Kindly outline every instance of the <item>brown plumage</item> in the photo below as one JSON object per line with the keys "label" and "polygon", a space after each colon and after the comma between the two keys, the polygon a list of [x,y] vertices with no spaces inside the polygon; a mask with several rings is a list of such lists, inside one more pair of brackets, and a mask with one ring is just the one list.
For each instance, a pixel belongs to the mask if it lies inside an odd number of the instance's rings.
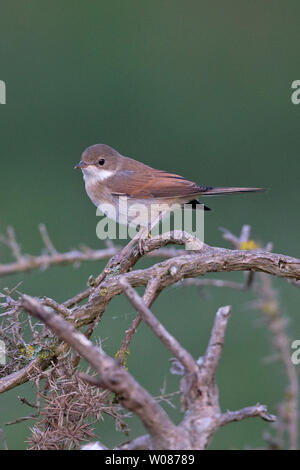
{"label": "brown plumage", "polygon": [[[132,199],[145,200],[150,199],[181,198],[187,202],[203,195],[233,194],[234,193],[263,191],[263,189],[251,187],[247,188],[239,187],[216,187],[202,186],[190,181],[179,175],[156,169],[130,158],[123,156],[109,146],[102,144],[96,144],[86,149],[82,156],[82,160],[77,166],[84,169],[84,168],[92,165],[99,170],[99,176],[102,170],[106,171],[105,186],[106,192],[109,191],[112,196],[126,196]],[[94,185],[98,186],[100,193],[101,177],[98,181],[94,181]]]}

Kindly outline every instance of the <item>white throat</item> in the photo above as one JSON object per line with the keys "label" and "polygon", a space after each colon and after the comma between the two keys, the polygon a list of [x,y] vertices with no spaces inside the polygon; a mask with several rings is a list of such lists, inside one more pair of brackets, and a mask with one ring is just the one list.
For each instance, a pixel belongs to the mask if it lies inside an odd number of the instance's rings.
{"label": "white throat", "polygon": [[103,169],[99,169],[92,165],[82,169],[84,179],[86,183],[91,184],[104,181],[113,175],[115,173],[112,171]]}

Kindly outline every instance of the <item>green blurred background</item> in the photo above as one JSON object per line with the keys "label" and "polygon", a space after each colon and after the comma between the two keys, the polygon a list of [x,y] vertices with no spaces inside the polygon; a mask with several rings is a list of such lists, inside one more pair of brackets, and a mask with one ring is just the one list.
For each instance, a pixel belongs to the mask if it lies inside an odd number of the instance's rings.
{"label": "green blurred background", "polygon": [[[0,77],[7,85],[7,104],[0,106],[1,123],[0,138],[1,166],[0,204],[0,228],[3,232],[8,225],[13,225],[25,253],[38,254],[43,249],[37,227],[42,222],[46,224],[57,249],[63,251],[84,244],[96,248],[104,245],[96,237],[96,210],[85,194],[81,173],[72,170],[84,148],[95,143],[105,143],[132,157],[158,168],[167,169],[203,184],[214,185],[261,186],[269,188],[268,193],[209,199],[208,205],[214,210],[206,215],[205,238],[208,244],[227,246],[219,230],[220,225],[238,234],[243,223],[249,223],[253,229],[253,237],[263,243],[274,241],[274,251],[300,257],[299,187],[300,107],[291,103],[291,82],[300,78],[299,27],[300,5],[298,1],[190,1],[169,0],[148,2],[135,0],[91,1],[13,1],[0,4]],[[233,308],[218,376],[222,409],[235,409],[260,402],[267,404],[271,412],[275,412],[277,403],[282,400],[286,381],[285,373],[279,363],[265,364],[262,359],[270,354],[270,333],[260,325],[261,314],[247,307],[254,294],[209,288],[204,297],[193,287],[183,289],[171,287],[165,290],[153,307],[154,312],[168,329],[197,357],[205,351],[216,308],[229,303]],[[47,295],[61,302],[83,289],[90,274],[97,274],[105,263],[86,263],[79,268],[59,267],[40,272],[0,279],[0,289],[23,280],[22,291],[35,296]],[[155,395],[159,395],[164,379],[170,392],[177,389],[178,378],[169,374],[169,354],[149,330],[142,325],[133,341],[128,366],[136,378]],[[136,313],[123,296],[111,302],[94,337],[103,338],[106,352],[113,355]],[[268,424],[254,419],[228,426],[217,433],[210,447],[220,449],[253,447],[260,445],[263,431],[268,429]],[[299,291],[282,279],[274,279],[282,307],[291,320],[288,328],[292,339],[300,339]],[[17,401],[17,395],[32,397],[32,388],[27,384],[0,397],[1,424],[31,412]],[[32,421],[5,428],[10,449],[24,449]],[[97,426],[98,437],[109,446],[125,440],[109,419]],[[141,425],[133,418],[129,423],[133,437],[144,431]],[[229,273],[212,277],[242,281],[242,273]],[[11,259],[5,247],[0,245],[1,263]],[[177,408],[168,410],[177,423],[181,415]]]}

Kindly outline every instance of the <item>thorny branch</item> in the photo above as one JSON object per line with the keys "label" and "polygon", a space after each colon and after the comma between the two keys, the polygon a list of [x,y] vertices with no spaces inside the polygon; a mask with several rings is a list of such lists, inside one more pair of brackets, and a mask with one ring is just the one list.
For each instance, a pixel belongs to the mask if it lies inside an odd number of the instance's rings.
{"label": "thorny branch", "polygon": [[[124,407],[136,414],[144,424],[148,434],[121,445],[118,449],[205,449],[218,428],[230,422],[257,416],[267,421],[273,422],[276,418],[268,413],[265,406],[259,404],[236,411],[220,412],[218,391],[215,381],[215,374],[224,343],[224,336],[230,314],[230,307],[223,307],[218,310],[208,347],[203,358],[194,359],[163,326],[149,309],[163,288],[175,284],[223,287],[245,290],[252,286],[255,272],[271,274],[297,283],[300,278],[300,260],[283,255],[271,253],[269,246],[265,251],[249,240],[250,226],[244,226],[239,238],[224,230],[224,237],[234,245],[234,250],[204,245],[201,250],[191,251],[166,247],[171,244],[182,245],[186,243],[186,234],[176,231],[146,240],[143,246],[145,255],[162,257],[167,259],[144,269],[132,269],[142,256],[137,246],[132,246],[116,266],[116,261],[119,247],[109,246],[103,250],[92,250],[84,248],[66,253],[58,253],[50,239],[45,227],[41,224],[40,231],[47,252],[37,257],[22,254],[13,230],[9,229],[7,236],[0,239],[9,246],[16,262],[0,266],[0,276],[61,264],[72,264],[90,260],[110,259],[105,268],[96,278],[90,277],[88,288],[61,304],[50,298],[34,299],[25,295],[14,301],[9,295],[2,306],[7,313],[17,314],[23,309],[40,320],[58,337],[46,356],[33,358],[28,365],[0,379],[0,392],[8,390],[32,378],[33,371],[45,369],[65,355],[70,347],[87,360],[97,373],[97,377],[81,374],[82,379],[91,384],[114,392]],[[182,408],[185,414],[180,425],[175,425],[158,403],[131,375],[122,365],[130,343],[142,319],[174,355],[173,363],[183,376],[180,387]],[[88,339],[100,320],[109,302],[123,291],[139,313],[126,334],[118,354],[119,361],[112,359]],[[287,362],[287,342],[283,324],[279,328],[270,323],[270,328],[275,332],[276,344],[284,358],[290,382],[291,406],[287,420],[290,436],[291,448],[297,448],[297,415],[298,383],[293,366]],[[208,272],[245,271],[245,283],[210,279],[194,279]],[[143,298],[139,296],[133,287],[146,286]],[[79,329],[85,325],[89,327],[84,336]]]}
{"label": "thorny branch", "polygon": [[22,301],[22,306],[27,312],[43,321],[55,334],[61,338],[90,363],[99,375],[99,385],[110,390],[116,394],[124,407],[136,413],[152,437],[153,441],[153,448],[169,448],[169,442],[174,432],[174,426],[164,411],[151,396],[149,393],[138,384],[122,365],[105,354],[102,350],[98,348],[73,326],[58,315],[48,311],[36,300],[28,296],[23,296]]}
{"label": "thorny branch", "polygon": [[[76,249],[63,253],[59,253],[54,246],[50,238],[45,225],[40,223],[39,229],[43,243],[45,247],[45,252],[37,256],[22,254],[21,248],[16,239],[15,233],[13,227],[8,227],[6,235],[0,235],[0,242],[4,244],[10,248],[13,257],[16,261],[6,264],[0,264],[0,276],[6,276],[25,272],[29,272],[36,269],[45,269],[52,266],[59,265],[77,265],[82,262],[91,261],[99,261],[111,258],[119,253],[121,247],[111,244],[107,244],[108,246],[104,249],[94,250],[85,246],[81,246],[81,249]],[[168,258],[176,256],[180,253],[184,254],[185,250],[167,249],[162,249],[154,253],[150,252],[149,256]]]}
{"label": "thorny branch", "polygon": [[[259,282],[256,287],[258,298],[257,302],[253,302],[253,307],[259,309],[263,314],[265,321],[271,332],[274,348],[285,369],[288,382],[284,400],[279,407],[279,412],[280,418],[274,426],[276,430],[276,434],[275,438],[266,434],[266,438],[269,442],[270,447],[278,449],[284,447],[283,435],[287,429],[289,436],[289,447],[292,451],[298,448],[298,416],[299,388],[297,372],[290,358],[290,346],[291,342],[286,332],[286,320],[280,308],[277,293],[273,288],[271,278],[264,273],[259,273]],[[239,238],[235,237],[228,231],[223,229],[225,238],[236,248],[244,244],[246,247],[253,242],[249,241],[251,229],[249,225],[244,225]],[[265,248],[266,251],[272,251],[272,244],[268,243]],[[298,281],[292,279],[296,286]],[[246,285],[250,286],[247,278]]]}

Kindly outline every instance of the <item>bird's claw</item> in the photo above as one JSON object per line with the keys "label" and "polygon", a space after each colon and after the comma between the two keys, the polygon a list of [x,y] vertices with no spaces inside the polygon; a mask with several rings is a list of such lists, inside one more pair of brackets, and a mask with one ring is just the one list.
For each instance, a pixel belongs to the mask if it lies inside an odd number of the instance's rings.
{"label": "bird's claw", "polygon": [[138,244],[139,252],[141,256],[145,253],[144,247],[145,249],[145,239],[141,237],[140,239],[139,237]]}

